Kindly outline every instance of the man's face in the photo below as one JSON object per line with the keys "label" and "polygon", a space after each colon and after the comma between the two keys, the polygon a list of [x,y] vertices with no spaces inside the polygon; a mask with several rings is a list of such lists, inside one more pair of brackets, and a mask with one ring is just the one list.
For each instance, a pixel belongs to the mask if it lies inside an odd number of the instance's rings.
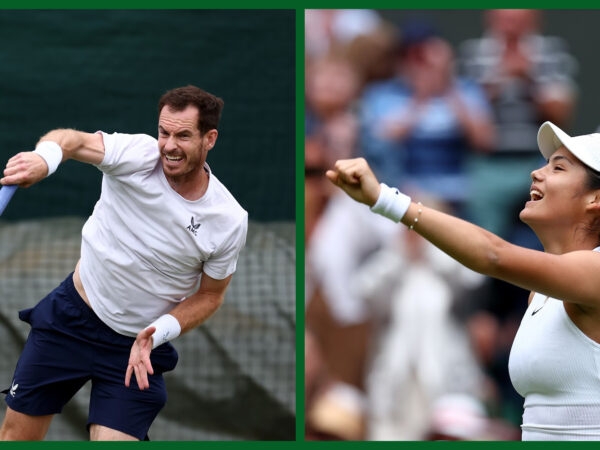
{"label": "man's face", "polygon": [[197,125],[199,112],[195,106],[189,106],[182,111],[173,111],[166,106],[160,111],[158,127],[158,143],[164,172],[167,178],[180,181],[191,181],[200,176],[209,150],[213,147],[216,140],[217,130],[211,130],[201,135]]}

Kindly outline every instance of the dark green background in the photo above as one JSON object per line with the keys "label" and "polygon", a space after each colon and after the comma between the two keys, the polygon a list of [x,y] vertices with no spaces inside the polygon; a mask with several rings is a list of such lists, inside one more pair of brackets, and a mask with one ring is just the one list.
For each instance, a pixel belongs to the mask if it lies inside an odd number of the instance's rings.
{"label": "dark green background", "polygon": [[[2,10],[0,14],[0,167],[4,166],[9,157],[20,151],[32,149],[41,135],[52,128],[71,127],[86,131],[97,131],[156,134],[157,100],[164,91],[181,85],[195,84],[223,98],[225,103],[217,146],[209,153],[208,161],[217,177],[227,186],[249,214],[250,221],[294,220],[295,114],[295,10]],[[99,195],[101,174],[96,168],[68,160],[53,176],[30,188],[18,190],[2,219],[16,219],[62,215],[89,215]]]}

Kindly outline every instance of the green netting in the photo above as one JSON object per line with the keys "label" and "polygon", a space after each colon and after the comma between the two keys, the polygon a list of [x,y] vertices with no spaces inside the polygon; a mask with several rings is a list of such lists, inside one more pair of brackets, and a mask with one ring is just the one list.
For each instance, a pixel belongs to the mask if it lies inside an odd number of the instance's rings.
{"label": "green netting", "polygon": [[[247,244],[240,257],[238,268],[229,287],[224,305],[207,323],[173,341],[181,357],[177,368],[166,376],[169,398],[167,405],[151,429],[150,436],[153,440],[269,439],[286,440],[295,438],[295,224],[285,222],[257,223],[250,222]],[[18,319],[18,311],[34,305],[57,285],[72,271],[79,256],[81,230],[84,220],[76,217],[0,223],[0,341],[0,390],[9,387],[16,362],[30,327]],[[53,421],[47,440],[87,439],[86,422],[89,400],[89,383]]]}

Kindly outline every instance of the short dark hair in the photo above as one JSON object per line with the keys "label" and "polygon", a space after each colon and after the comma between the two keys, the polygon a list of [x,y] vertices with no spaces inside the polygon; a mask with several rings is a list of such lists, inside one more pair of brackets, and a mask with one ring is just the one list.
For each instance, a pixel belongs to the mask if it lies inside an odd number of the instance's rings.
{"label": "short dark hair", "polygon": [[194,106],[199,110],[198,126],[199,131],[203,134],[212,129],[218,129],[221,113],[225,102],[220,98],[197,87],[192,85],[186,86],[172,89],[164,93],[161,97],[158,104],[158,114],[162,111],[165,106],[174,111],[182,111],[189,106]]}

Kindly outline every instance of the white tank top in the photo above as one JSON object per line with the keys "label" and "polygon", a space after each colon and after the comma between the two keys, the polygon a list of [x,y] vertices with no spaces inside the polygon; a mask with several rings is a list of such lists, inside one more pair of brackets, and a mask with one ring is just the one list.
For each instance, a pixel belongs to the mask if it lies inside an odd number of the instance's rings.
{"label": "white tank top", "polygon": [[159,316],[168,312],[178,303],[198,289],[202,271],[214,279],[223,279],[235,271],[239,254],[245,243],[247,230],[247,213],[209,169],[209,183],[206,193],[197,201],[187,201],[171,188],[163,173],[156,139],[148,135],[110,134],[103,133],[105,156],[98,168],[104,173],[100,198],[82,231],[80,274],[82,283],[92,308],[102,321],[120,334],[134,336]]}
{"label": "white tank top", "polygon": [[587,337],[571,320],[565,311],[563,302],[540,294],[535,294],[522,320],[512,346],[509,361],[509,371],[512,383],[519,394],[525,398],[521,440],[600,440],[600,344]]}

